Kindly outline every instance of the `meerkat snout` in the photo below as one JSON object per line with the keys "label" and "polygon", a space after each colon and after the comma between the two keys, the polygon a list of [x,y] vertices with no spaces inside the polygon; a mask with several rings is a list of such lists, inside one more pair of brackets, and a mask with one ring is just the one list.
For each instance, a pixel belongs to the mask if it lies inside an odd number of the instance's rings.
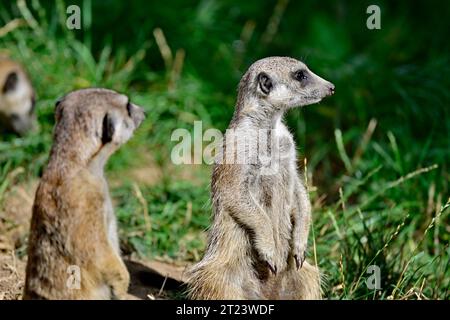
{"label": "meerkat snout", "polygon": [[24,135],[28,132],[37,128],[37,124],[35,112],[35,93],[31,83],[27,74],[21,65],[11,60],[4,58],[0,58],[0,131],[6,131],[15,133],[20,135]]}
{"label": "meerkat snout", "polygon": [[134,121],[135,127],[139,127],[143,120],[145,119],[146,115],[145,111],[142,108],[128,102],[127,105],[127,112],[128,114],[132,119]]}
{"label": "meerkat snout", "polygon": [[331,83],[329,83],[328,88],[328,94],[326,95],[330,96],[334,94],[335,92],[335,85]]}
{"label": "meerkat snout", "polygon": [[105,144],[109,142],[112,142],[117,145],[121,145],[130,139],[135,129],[139,127],[142,122],[145,118],[144,110],[140,107],[128,101],[126,104],[126,114],[119,108],[118,110],[114,109],[105,113],[102,126],[102,143]]}

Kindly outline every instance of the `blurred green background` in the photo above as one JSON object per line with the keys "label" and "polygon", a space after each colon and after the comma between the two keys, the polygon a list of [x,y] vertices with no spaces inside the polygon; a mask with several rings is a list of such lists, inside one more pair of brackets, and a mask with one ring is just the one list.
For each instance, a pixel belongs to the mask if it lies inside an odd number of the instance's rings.
{"label": "blurred green background", "polygon": [[[13,185],[37,179],[45,165],[51,143],[54,104],[57,98],[72,90],[91,86],[108,87],[128,94],[149,112],[148,119],[134,137],[108,164],[108,174],[121,229],[123,251],[145,257],[190,262],[200,259],[205,245],[205,231],[210,221],[209,185],[210,167],[205,165],[175,166],[170,163],[171,133],[176,128],[193,129],[194,121],[203,120],[203,130],[212,127],[225,130],[233,113],[237,84],[248,66],[257,59],[273,55],[291,56],[303,60],[315,73],[336,84],[336,95],[316,105],[290,112],[287,120],[299,146],[299,167],[304,167],[303,157],[307,159],[306,175],[314,208],[309,259],[319,265],[326,277],[325,296],[334,299],[403,299],[449,298],[450,277],[449,260],[449,156],[450,144],[449,95],[450,47],[448,39],[450,3],[446,1],[254,1],[222,0],[186,1],[177,0],[159,1],[12,1],[0,0],[0,52],[20,61],[29,72],[38,93],[37,109],[41,126],[39,133],[22,138],[11,136],[0,137],[0,195]],[[66,8],[72,4],[80,5],[82,15],[82,30],[68,30]],[[366,8],[372,4],[381,7],[381,30],[368,30]],[[381,268],[381,290],[371,290],[365,284],[369,264]],[[8,180],[10,173],[21,166],[25,173]]]}

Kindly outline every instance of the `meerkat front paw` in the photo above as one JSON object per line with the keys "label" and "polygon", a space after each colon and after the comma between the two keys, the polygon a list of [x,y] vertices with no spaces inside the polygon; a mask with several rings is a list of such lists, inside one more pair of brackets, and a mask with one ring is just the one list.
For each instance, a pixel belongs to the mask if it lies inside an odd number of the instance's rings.
{"label": "meerkat front paw", "polygon": [[267,264],[267,266],[271,272],[275,275],[277,274],[277,267],[275,261],[275,252],[274,245],[270,245],[266,243],[266,244],[258,246],[257,247],[257,251],[259,255],[259,258]]}
{"label": "meerkat front paw", "polygon": [[271,272],[275,275],[277,274],[277,268],[275,264],[272,267],[271,263],[266,261],[268,267]]}
{"label": "meerkat front paw", "polygon": [[300,244],[294,247],[294,259],[296,264],[296,268],[299,269],[302,267],[304,262],[306,258],[306,247],[307,247],[306,243],[304,244]]}

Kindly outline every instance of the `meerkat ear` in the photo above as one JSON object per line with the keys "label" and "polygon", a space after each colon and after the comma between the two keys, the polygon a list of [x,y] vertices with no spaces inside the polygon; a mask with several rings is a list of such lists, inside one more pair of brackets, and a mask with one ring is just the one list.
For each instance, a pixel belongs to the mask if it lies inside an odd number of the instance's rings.
{"label": "meerkat ear", "polygon": [[273,88],[273,84],[272,79],[264,72],[260,72],[262,73],[258,74],[258,84],[260,89],[264,94],[268,95],[272,89]]}
{"label": "meerkat ear", "polygon": [[15,90],[16,87],[18,82],[18,76],[16,72],[14,71],[10,73],[9,73],[7,77],[3,87],[2,90],[3,93],[7,93],[7,92]]}
{"label": "meerkat ear", "polygon": [[58,99],[55,104],[55,119],[57,122],[60,121],[60,120],[62,116],[62,112],[63,106],[61,104],[62,100],[63,102],[64,97],[62,97]]}
{"label": "meerkat ear", "polygon": [[115,131],[115,125],[113,120],[111,116],[107,113],[104,117],[103,121],[102,130],[102,144],[106,144],[112,141]]}

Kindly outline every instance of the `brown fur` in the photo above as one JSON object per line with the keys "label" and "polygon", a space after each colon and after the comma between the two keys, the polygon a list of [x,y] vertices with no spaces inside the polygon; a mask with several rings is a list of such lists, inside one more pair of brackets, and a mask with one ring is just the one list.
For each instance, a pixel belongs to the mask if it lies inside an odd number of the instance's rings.
{"label": "brown fur", "polygon": [[[259,129],[264,129],[279,140],[279,144],[270,148],[282,151],[286,157],[281,159],[278,169],[269,175],[261,172],[268,166],[260,162],[251,164],[243,163],[217,162],[213,170],[211,190],[214,215],[212,225],[209,231],[208,245],[203,259],[189,270],[189,296],[194,299],[317,299],[321,297],[319,269],[304,261],[310,224],[310,204],[307,192],[297,172],[295,143],[291,135],[283,123],[282,118],[284,113],[291,108],[315,103],[334,92],[334,86],[311,72],[304,64],[294,59],[285,57],[272,57],[257,61],[249,69],[240,82],[235,113],[228,129],[239,130],[238,139],[253,140]],[[235,143],[228,131],[219,158]],[[308,76],[305,81],[297,81],[293,75],[303,69]],[[236,157],[240,149],[233,149]],[[260,144],[255,144],[259,151]]]}
{"label": "brown fur", "polygon": [[[36,193],[30,232],[24,299],[125,299],[129,282],[129,274],[120,256],[115,217],[113,212],[107,184],[103,172],[103,168],[110,155],[129,139],[144,118],[144,114],[141,108],[130,104],[131,117],[128,113],[127,106],[128,98],[113,91],[102,89],[88,89],[72,92],[57,104],[54,142],[51,152],[49,162]],[[81,285],[79,289],[68,287],[70,266],[77,266],[80,271]],[[105,128],[106,119],[111,119],[108,123],[111,127]]]}

